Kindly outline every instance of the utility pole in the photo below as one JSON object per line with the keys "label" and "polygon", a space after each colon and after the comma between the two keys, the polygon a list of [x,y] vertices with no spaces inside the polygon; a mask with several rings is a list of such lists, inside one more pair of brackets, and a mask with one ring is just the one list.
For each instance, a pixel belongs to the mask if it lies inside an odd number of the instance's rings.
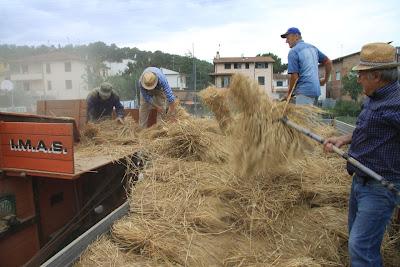
{"label": "utility pole", "polygon": [[197,117],[197,102],[196,85],[196,66],[194,52],[194,43],[192,43],[192,49],[193,65],[193,84],[194,94],[194,108],[195,114]]}

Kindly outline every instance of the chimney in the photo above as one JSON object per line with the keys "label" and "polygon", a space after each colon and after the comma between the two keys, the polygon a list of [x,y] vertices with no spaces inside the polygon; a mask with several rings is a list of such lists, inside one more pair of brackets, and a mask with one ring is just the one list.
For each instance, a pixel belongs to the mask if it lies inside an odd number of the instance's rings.
{"label": "chimney", "polygon": [[218,59],[220,59],[220,55],[218,50],[216,53],[216,54],[215,58]]}

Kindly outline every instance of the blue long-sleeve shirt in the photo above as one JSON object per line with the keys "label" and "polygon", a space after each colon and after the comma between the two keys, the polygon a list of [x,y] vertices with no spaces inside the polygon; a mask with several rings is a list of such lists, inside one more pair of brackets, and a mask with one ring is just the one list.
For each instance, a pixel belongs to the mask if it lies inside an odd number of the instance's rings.
{"label": "blue long-sleeve shirt", "polygon": [[[351,145],[348,153],[367,167],[373,170],[387,179],[393,181],[400,181],[400,84],[396,81],[385,86],[377,90],[372,96],[368,97],[364,103],[363,109],[358,118],[356,124],[356,128],[353,133]],[[348,163],[347,169],[350,174],[355,173],[362,177],[366,176],[355,167]]]}
{"label": "blue long-sleeve shirt", "polygon": [[87,98],[87,113],[88,121],[96,121],[104,117],[111,117],[114,106],[115,108],[117,117],[124,118],[124,109],[121,103],[118,95],[113,91],[110,97],[106,100],[102,100],[97,90],[95,90],[89,94]]}
{"label": "blue long-sleeve shirt", "polygon": [[152,100],[153,96],[152,95],[152,91],[157,90],[162,90],[164,93],[168,102],[171,103],[175,101],[175,97],[173,94],[172,90],[169,85],[166,77],[159,68],[153,67],[149,67],[145,69],[143,73],[149,71],[154,73],[158,78],[158,82],[156,86],[153,90],[147,90],[142,87],[140,83],[140,88],[142,95],[146,102],[152,104]]}

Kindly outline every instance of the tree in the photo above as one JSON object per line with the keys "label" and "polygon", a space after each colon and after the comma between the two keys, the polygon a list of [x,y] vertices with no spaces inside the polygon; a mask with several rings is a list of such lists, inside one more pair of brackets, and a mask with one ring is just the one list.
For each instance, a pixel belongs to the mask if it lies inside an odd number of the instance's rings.
{"label": "tree", "polygon": [[358,98],[362,91],[362,87],[361,86],[357,81],[357,77],[355,72],[352,71],[347,74],[347,75],[343,77],[342,81],[343,89],[344,92],[350,95],[351,99],[357,102]]}
{"label": "tree", "polygon": [[276,73],[281,73],[287,70],[287,64],[282,64],[281,58],[274,54],[270,52],[269,53],[259,54],[256,56],[269,56],[273,58],[275,62],[273,64],[273,72]]}

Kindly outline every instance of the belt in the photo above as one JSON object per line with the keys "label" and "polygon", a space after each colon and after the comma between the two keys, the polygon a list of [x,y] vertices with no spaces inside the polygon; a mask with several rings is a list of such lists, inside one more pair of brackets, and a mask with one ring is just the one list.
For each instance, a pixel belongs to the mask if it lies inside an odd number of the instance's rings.
{"label": "belt", "polygon": [[368,176],[360,176],[356,174],[353,177],[354,180],[359,183],[363,184],[364,187],[367,183],[378,183],[380,182]]}

